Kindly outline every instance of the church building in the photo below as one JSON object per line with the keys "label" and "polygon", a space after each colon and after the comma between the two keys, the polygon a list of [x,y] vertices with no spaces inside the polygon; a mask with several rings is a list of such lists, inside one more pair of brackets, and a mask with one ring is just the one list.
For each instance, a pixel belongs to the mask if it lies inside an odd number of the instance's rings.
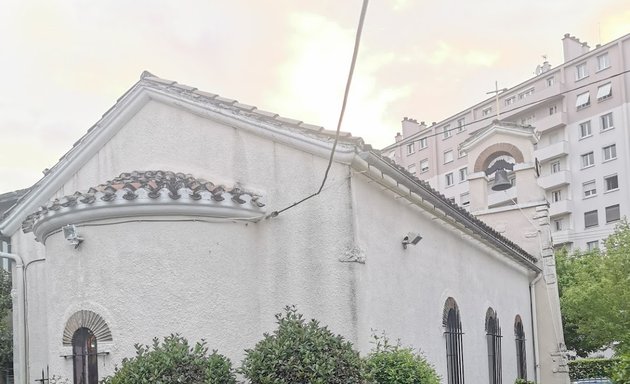
{"label": "church building", "polygon": [[[519,377],[546,383],[568,383],[565,362],[546,339],[559,322],[556,291],[546,289],[544,260],[511,240],[363,142],[361,138],[311,125],[144,72],[138,82],[34,185],[5,211],[0,222],[0,233],[9,246],[0,255],[13,261],[14,291],[15,383],[33,383],[45,369],[76,384],[94,384],[113,373],[124,357],[134,357],[136,343],[149,344],[153,338],[178,333],[192,341],[201,340],[239,364],[244,352],[275,327],[273,316],[289,304],[347,338],[364,354],[371,350],[370,337],[375,329],[422,350],[446,383],[511,383]],[[467,156],[486,156],[478,172],[493,166],[495,159],[471,139]],[[527,132],[516,129],[509,132],[528,141]],[[518,167],[514,172],[530,177],[531,169]],[[500,134],[505,128],[490,127],[487,134]],[[545,221],[545,214],[533,218]]]}

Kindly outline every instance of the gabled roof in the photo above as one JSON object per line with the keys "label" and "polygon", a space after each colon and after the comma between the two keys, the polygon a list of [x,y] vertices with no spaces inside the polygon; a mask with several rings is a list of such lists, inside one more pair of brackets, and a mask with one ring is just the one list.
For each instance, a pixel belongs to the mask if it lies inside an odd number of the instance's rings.
{"label": "gabled roof", "polygon": [[[197,113],[205,113],[210,117],[254,131],[269,131],[272,140],[300,141],[301,148],[320,149],[319,153],[329,155],[335,138],[335,132],[297,120],[284,117],[229,99],[169,80],[159,78],[145,71],[138,82],[117,100],[116,104],[103,115],[46,174],[43,178],[18,199],[16,205],[7,211],[0,222],[0,234],[10,235],[19,229],[24,219],[30,214],[45,215],[48,208],[62,206],[59,201],[39,210],[70,176],[116,133],[118,129],[148,101],[154,99],[167,102],[177,100],[180,106],[194,108]],[[443,213],[444,217],[531,270],[539,271],[535,258],[464,209],[451,202],[444,196],[405,170],[364,143],[361,138],[342,131],[335,154],[335,160],[340,153],[348,164],[360,158],[370,167],[376,168],[382,175],[386,175],[417,195],[435,209]],[[81,199],[81,203],[88,204],[93,201],[88,190],[88,194],[67,196],[62,203],[70,205]],[[114,192],[111,188],[117,189],[112,185],[103,186],[100,197],[107,195],[107,189],[115,194],[128,193],[126,189],[139,189],[133,185],[128,185]],[[249,193],[250,204],[257,204],[257,197]],[[112,183],[119,185],[123,182],[115,178]],[[123,179],[138,176],[124,174]],[[231,194],[242,192],[232,189]]]}
{"label": "gabled roof", "polygon": [[0,194],[0,218],[3,217],[4,213],[10,210],[22,196],[26,194],[29,191],[28,187],[27,189],[23,189],[5,193]]}
{"label": "gabled roof", "polygon": [[[235,122],[244,122],[270,132],[269,136],[280,140],[298,136],[309,139],[311,146],[319,145],[322,153],[330,153],[330,147],[334,141],[336,132],[314,125],[259,109],[253,106],[240,103],[236,100],[227,98],[170,80],[160,78],[144,70],[139,81],[120,97],[117,101],[72,147],[55,165],[46,172],[45,176],[32,186],[29,191],[18,199],[17,204],[9,209],[1,216],[0,234],[10,235],[20,228],[21,222],[29,214],[34,212],[42,205],[60,188],[61,179],[67,179],[96,151],[140,108],[150,100],[155,99],[163,101],[178,100],[187,102],[186,106],[201,109],[211,115]],[[363,146],[363,139],[346,132],[340,132],[337,153],[352,151]]]}
{"label": "gabled roof", "polygon": [[480,143],[484,142],[486,138],[494,134],[500,133],[504,133],[509,135],[525,137],[533,144],[538,143],[538,137],[534,127],[530,125],[526,126],[520,125],[515,123],[498,120],[493,120],[491,124],[470,134],[470,136],[459,145],[459,148],[466,151]]}

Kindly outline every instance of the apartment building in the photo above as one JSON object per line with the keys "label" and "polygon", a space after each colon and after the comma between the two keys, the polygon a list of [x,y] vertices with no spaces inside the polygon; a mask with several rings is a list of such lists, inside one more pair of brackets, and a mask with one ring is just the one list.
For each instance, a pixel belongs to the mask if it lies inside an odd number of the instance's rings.
{"label": "apartment building", "polygon": [[[530,141],[534,157],[531,166],[535,168],[537,185],[541,190],[548,205],[553,246],[586,249],[598,248],[622,217],[629,215],[630,198],[628,178],[630,174],[630,116],[630,34],[591,49],[587,43],[567,34],[563,37],[564,63],[555,67],[546,62],[536,68],[537,75],[509,89],[497,90],[497,94],[442,121],[429,124],[405,117],[402,122],[402,134],[398,133],[393,144],[383,149],[383,153],[420,179],[425,180],[451,200],[467,208],[473,213],[482,213],[520,204],[515,190],[492,191],[493,175],[485,175],[488,185],[486,206],[472,207],[469,179],[478,159],[469,157],[466,152],[467,144],[472,138],[492,125],[515,126],[533,129],[534,135]],[[506,136],[507,144],[512,139]]]}

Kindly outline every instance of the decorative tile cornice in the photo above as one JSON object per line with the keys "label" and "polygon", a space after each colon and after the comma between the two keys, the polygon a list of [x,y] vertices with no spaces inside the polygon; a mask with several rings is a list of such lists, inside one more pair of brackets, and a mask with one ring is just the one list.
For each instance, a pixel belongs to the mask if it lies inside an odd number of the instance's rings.
{"label": "decorative tile cornice", "polygon": [[[37,238],[42,236],[37,230],[44,222],[59,216],[67,216],[68,220],[78,212],[98,208],[102,212],[106,212],[102,208],[109,206],[116,208],[116,213],[110,210],[108,217],[92,217],[94,218],[111,218],[117,215],[126,216],[123,209],[136,205],[149,206],[153,205],[162,207],[166,204],[170,207],[187,206],[186,211],[173,210],[171,214],[177,213],[210,217],[226,217],[226,210],[232,214],[242,211],[235,216],[239,218],[251,217],[264,214],[263,205],[260,195],[244,190],[238,184],[228,188],[188,174],[157,170],[159,171],[136,171],[124,173],[108,182],[91,188],[86,192],[78,191],[71,195],[64,196],[50,201],[36,212],[28,216],[22,223],[22,229],[25,233],[36,232]],[[152,214],[168,215],[168,211],[161,209]],[[222,208],[222,211],[203,209],[203,207]],[[150,208],[143,211],[150,213]],[[191,212],[190,207],[196,208]]]}

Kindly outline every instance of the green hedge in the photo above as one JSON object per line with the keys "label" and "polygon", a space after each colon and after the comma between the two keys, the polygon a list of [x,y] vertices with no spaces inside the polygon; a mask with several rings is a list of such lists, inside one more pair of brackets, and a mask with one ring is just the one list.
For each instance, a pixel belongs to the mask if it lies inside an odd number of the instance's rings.
{"label": "green hedge", "polygon": [[619,360],[617,359],[580,359],[569,362],[569,373],[571,380],[590,378],[606,377],[608,378],[612,377],[612,370]]}

